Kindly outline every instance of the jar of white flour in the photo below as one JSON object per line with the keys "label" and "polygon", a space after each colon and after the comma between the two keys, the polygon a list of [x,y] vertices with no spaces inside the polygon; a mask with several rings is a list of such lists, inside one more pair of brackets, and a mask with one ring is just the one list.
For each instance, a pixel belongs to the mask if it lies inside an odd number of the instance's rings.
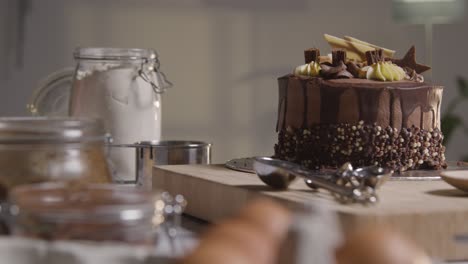
{"label": "jar of white flour", "polygon": [[[87,48],[79,48],[73,53],[77,63],[70,93],[69,115],[75,117],[86,117],[102,119],[107,130],[112,136],[113,144],[130,144],[136,142],[148,140],[159,140],[161,136],[161,94],[172,85],[161,71],[157,53],[150,49]],[[135,153],[134,149],[114,148],[110,151],[110,159],[114,180],[120,182],[130,182],[135,180]]]}

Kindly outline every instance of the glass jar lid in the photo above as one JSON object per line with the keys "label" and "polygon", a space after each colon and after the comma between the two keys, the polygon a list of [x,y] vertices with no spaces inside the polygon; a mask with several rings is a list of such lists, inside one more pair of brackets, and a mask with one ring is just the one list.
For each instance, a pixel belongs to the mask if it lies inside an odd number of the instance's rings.
{"label": "glass jar lid", "polygon": [[63,183],[44,183],[40,184],[25,185],[14,188],[10,194],[11,203],[18,208],[18,215],[33,215],[42,219],[53,222],[72,222],[95,223],[109,222],[116,223],[130,223],[137,221],[148,219],[150,222],[154,212],[153,196],[134,187],[116,185],[112,184],[80,185],[75,185]]}
{"label": "glass jar lid", "polygon": [[159,57],[154,49],[127,48],[93,47],[87,47],[85,48],[77,48],[74,53],[75,59],[100,60],[155,60]]}
{"label": "glass jar lid", "polygon": [[74,143],[90,141],[104,141],[108,136],[105,131],[103,123],[99,120],[93,119],[73,118],[49,117],[4,117],[0,119],[0,144],[17,144],[40,143]]}
{"label": "glass jar lid", "polygon": [[167,79],[165,74],[160,69],[161,64],[157,52],[153,49],[129,48],[97,47],[87,47],[85,48],[77,48],[74,53],[74,58],[77,60],[83,60],[87,62],[99,62],[89,69],[82,69],[78,68],[74,78],[79,79],[94,71],[104,71],[118,67],[125,67],[122,65],[132,65],[132,67],[136,67],[139,77],[150,84],[156,94],[161,94],[174,85]]}

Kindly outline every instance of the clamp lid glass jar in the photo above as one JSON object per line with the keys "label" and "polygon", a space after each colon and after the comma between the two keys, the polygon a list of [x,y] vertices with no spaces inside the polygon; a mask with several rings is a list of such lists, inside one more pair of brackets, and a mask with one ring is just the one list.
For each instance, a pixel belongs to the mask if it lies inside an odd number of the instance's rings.
{"label": "clamp lid glass jar", "polygon": [[111,181],[105,150],[106,134],[101,122],[97,120],[86,119],[54,118],[38,118],[29,117],[25,118],[0,118],[0,187],[1,193],[0,198],[5,198],[9,189],[17,185],[54,180],[68,180],[88,182],[103,183]]}
{"label": "clamp lid glass jar", "polygon": [[[74,54],[77,64],[74,76],[70,97],[69,115],[76,117],[99,118],[103,120],[106,130],[112,134],[114,143],[125,144],[146,140],[159,140],[161,136],[161,95],[171,84],[160,69],[160,63],[157,53],[151,49],[94,48],[77,48]],[[116,180],[123,181],[134,180],[135,176],[134,160],[133,151],[126,149],[119,149],[110,153],[110,159],[114,166],[113,176]]]}

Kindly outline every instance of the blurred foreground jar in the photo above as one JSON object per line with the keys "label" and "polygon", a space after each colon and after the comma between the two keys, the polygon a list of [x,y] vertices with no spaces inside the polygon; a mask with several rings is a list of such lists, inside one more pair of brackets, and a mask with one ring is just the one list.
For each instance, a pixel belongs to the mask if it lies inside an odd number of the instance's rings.
{"label": "blurred foreground jar", "polygon": [[11,193],[10,200],[10,210],[13,214],[12,229],[13,235],[50,240],[78,240],[101,241],[115,241],[136,244],[153,244],[155,240],[154,227],[159,225],[155,209],[159,206],[160,210],[165,204],[159,199],[160,195],[153,195],[131,187],[108,184],[83,185],[75,186],[62,183],[43,183],[41,184],[25,185],[14,188]]}
{"label": "blurred foreground jar", "polygon": [[52,118],[29,118],[0,118],[0,199],[4,201],[10,189],[18,185],[48,181],[62,181],[106,183],[111,181],[105,150],[106,135],[102,123],[96,120],[86,119]]}

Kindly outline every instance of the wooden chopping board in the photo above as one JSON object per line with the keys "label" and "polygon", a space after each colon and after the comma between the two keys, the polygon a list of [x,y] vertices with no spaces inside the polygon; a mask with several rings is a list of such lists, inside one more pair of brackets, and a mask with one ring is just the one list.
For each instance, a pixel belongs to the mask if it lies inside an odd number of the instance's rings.
{"label": "wooden chopping board", "polygon": [[233,214],[249,200],[255,197],[264,196],[278,200],[287,206],[293,208],[305,203],[325,203],[337,214],[345,232],[362,225],[371,225],[384,224],[400,230],[421,245],[433,256],[450,260],[468,259],[468,194],[457,190],[442,181],[388,181],[378,192],[380,200],[378,204],[370,206],[365,206],[357,204],[347,205],[340,204],[334,200],[328,192],[323,190],[317,192],[307,187],[304,182],[298,180],[286,191],[274,191],[259,180],[255,174],[246,173],[230,170],[221,165],[174,165],[155,167],[153,171],[153,189],[165,189],[170,192],[184,195],[188,201],[187,213],[198,218],[208,221],[213,222]]}

